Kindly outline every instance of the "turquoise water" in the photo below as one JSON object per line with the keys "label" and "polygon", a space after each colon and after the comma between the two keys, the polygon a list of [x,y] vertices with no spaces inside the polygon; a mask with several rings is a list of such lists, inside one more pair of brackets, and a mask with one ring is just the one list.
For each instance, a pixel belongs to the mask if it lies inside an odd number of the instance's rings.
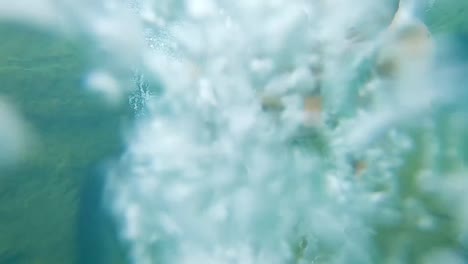
{"label": "turquoise water", "polygon": [[121,129],[126,120],[131,116],[130,106],[124,105],[111,108],[83,88],[83,76],[89,65],[84,45],[25,26],[14,24],[0,24],[0,33],[2,39],[0,46],[0,90],[2,98],[7,98],[26,121],[37,141],[27,149],[20,162],[0,171],[0,263],[119,263],[102,259],[108,249],[116,240],[111,221],[106,220],[104,212],[100,207],[104,174],[102,168],[106,162],[118,156],[123,147]]}
{"label": "turquoise water", "polygon": [[[191,6],[190,12],[182,8],[184,1],[140,1],[166,20],[167,29],[152,16],[144,13],[143,25],[150,28],[143,41],[129,31],[142,28],[126,22],[127,14],[117,12],[102,24],[87,17],[88,6],[76,4],[70,32],[63,33],[52,26],[39,29],[27,18],[20,24],[2,22],[0,26],[0,97],[11,104],[24,121],[32,140],[15,164],[0,167],[0,264],[118,263],[245,263],[466,263],[468,248],[464,190],[468,149],[464,78],[449,92],[461,90],[460,97],[449,104],[410,119],[411,126],[401,121],[372,150],[359,153],[367,163],[368,172],[357,178],[352,175],[346,152],[351,151],[336,142],[361,126],[343,131],[314,131],[301,137],[286,140],[295,124],[286,117],[282,127],[276,127],[270,118],[258,113],[249,86],[282,81],[281,76],[307,55],[307,28],[289,24],[299,12],[292,3],[278,7],[265,6],[271,13],[258,10],[244,1],[234,4],[223,3],[232,16],[220,21],[214,16],[204,20],[204,6]],[[451,34],[460,46],[454,54],[460,62],[466,62],[468,24],[465,16],[468,5],[455,1],[437,2],[426,15],[427,23],[434,36]],[[250,55],[269,58],[279,65],[276,73],[251,77],[246,69],[251,61]],[[111,96],[100,96],[90,88],[91,72]],[[209,93],[214,82],[229,87],[214,96]],[[107,103],[115,98],[114,83],[123,91],[119,103]],[[132,100],[128,101],[128,88],[142,88]],[[109,15],[100,5],[93,14],[107,19]],[[200,100],[190,88],[201,86],[204,93]],[[252,13],[235,13],[245,5],[253,9]],[[136,68],[141,73],[139,82],[132,78]],[[265,62],[256,57],[260,70]],[[331,89],[339,95],[339,89],[331,85]],[[135,118],[134,106],[141,112]],[[230,25],[239,19],[238,28]]]}

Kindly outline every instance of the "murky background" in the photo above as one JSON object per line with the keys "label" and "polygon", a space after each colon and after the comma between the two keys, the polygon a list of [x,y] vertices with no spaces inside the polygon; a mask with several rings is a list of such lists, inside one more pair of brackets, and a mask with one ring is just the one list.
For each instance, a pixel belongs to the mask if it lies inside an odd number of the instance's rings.
{"label": "murky background", "polygon": [[[436,50],[422,69],[412,57],[397,77],[387,78],[375,73],[374,51],[389,42],[382,34],[391,22],[398,5],[397,1],[274,1],[249,0],[237,1],[192,0],[152,1],[36,1],[21,0],[0,4],[0,264],[27,263],[334,263],[468,263],[467,161],[468,157],[467,69],[468,53],[468,4],[456,0],[418,2],[407,17],[425,22]],[[320,108],[318,117],[303,117],[309,98],[320,98],[319,107],[311,100],[312,109]],[[424,49],[420,43],[413,55]]]}

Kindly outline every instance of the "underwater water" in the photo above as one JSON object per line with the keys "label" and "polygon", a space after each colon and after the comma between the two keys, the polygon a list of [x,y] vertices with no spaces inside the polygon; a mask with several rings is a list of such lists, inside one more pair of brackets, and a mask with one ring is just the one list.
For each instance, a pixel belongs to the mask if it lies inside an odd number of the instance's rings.
{"label": "underwater water", "polygon": [[[400,22],[392,24],[396,38],[386,36],[398,7],[398,1],[379,2],[370,0],[353,1],[259,0],[177,0],[87,1],[19,0],[0,4],[0,263],[138,263],[182,263],[468,263],[468,167],[468,109],[467,105],[468,5],[460,1],[403,1]],[[422,32],[425,38],[407,53],[395,39]],[[428,32],[422,31],[418,20],[427,26]],[[386,56],[398,58],[386,65]]]}

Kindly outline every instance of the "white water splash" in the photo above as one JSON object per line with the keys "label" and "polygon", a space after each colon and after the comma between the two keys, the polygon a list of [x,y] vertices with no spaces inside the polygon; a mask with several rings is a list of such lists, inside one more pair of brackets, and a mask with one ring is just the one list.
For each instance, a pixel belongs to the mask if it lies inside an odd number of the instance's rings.
{"label": "white water splash", "polygon": [[[242,1],[235,2],[190,1],[171,4],[181,6],[173,15],[158,9],[169,4],[158,3],[153,14],[175,39],[181,55],[175,61],[156,49],[144,58],[149,68],[158,74],[164,88],[164,94],[148,102],[151,115],[137,130],[119,167],[114,173],[110,188],[116,196],[116,212],[123,218],[125,239],[130,242],[134,263],[287,263],[301,257],[293,249],[304,235],[309,244],[305,259],[326,259],[334,263],[366,263],[371,261],[371,230],[364,225],[365,218],[373,209],[371,200],[366,200],[367,192],[359,192],[346,156],[353,145],[360,144],[354,136],[346,140],[347,132],[360,133],[359,137],[368,138],[398,122],[401,116],[397,113],[381,124],[374,122],[384,117],[379,114],[369,120],[356,120],[357,125],[374,125],[374,129],[359,132],[351,130],[334,135],[322,130],[324,142],[308,147],[291,144],[301,126],[301,105],[296,99],[291,101],[278,124],[261,110],[258,93],[285,94],[294,99],[313,91],[317,76],[309,71],[310,65],[316,63],[316,59],[325,56],[327,91],[332,97],[331,111],[342,108],[346,85],[356,73],[353,66],[371,50],[385,26],[385,16],[392,12],[367,16],[368,21],[362,21],[362,14],[387,9],[384,5],[372,5],[364,1],[360,4],[337,2],[326,7],[301,1]],[[353,44],[346,40],[347,30],[356,24],[364,38],[359,45],[365,48],[345,54],[352,63],[339,60]],[[328,153],[314,152],[314,148],[323,147],[330,135],[352,145],[343,149],[337,146]],[[387,171],[396,166],[387,157],[382,169]],[[382,16],[384,20],[369,27],[362,26],[374,21]],[[356,14],[347,12],[351,7]],[[359,206],[352,205],[358,200]]]}
{"label": "white water splash", "polygon": [[[89,39],[104,55],[99,67],[106,69],[90,73],[89,83],[115,97],[127,86],[114,76],[137,68],[137,92],[129,100],[135,110],[144,112],[128,140],[128,146],[119,163],[110,173],[108,188],[115,216],[119,221],[123,239],[128,246],[133,263],[411,263],[401,245],[422,241],[408,237],[414,233],[430,230],[437,235],[437,223],[444,221],[424,196],[433,194],[456,205],[458,209],[445,211],[460,236],[452,238],[452,249],[441,248],[433,257],[457,263],[460,251],[467,247],[468,228],[466,224],[465,188],[459,187],[466,173],[462,147],[448,151],[440,149],[457,147],[457,142],[445,142],[453,136],[459,140],[466,128],[466,107],[459,109],[460,102],[467,96],[449,96],[440,89],[441,83],[450,91],[459,92],[460,88],[431,67],[420,71],[409,67],[398,81],[375,77],[373,55],[389,40],[386,31],[396,7],[370,0],[364,1],[240,0],[148,1],[121,6],[117,1],[77,4],[66,1],[55,7],[66,14],[63,25],[74,35]],[[326,123],[312,128],[304,127],[303,97],[318,93],[320,83],[324,106],[321,115]],[[263,111],[260,97],[264,94],[282,98],[284,110],[277,114]],[[448,132],[437,128],[446,106],[462,111],[447,128]],[[445,152],[457,166],[451,171],[439,168]],[[388,226],[395,229],[395,236],[387,235],[385,243],[378,239]],[[365,86],[374,85],[368,98],[359,96]],[[418,254],[430,259],[431,250],[423,248]],[[53,12],[51,8],[41,16],[46,22]],[[416,20],[409,11],[405,25]],[[411,155],[420,155],[421,162],[410,160]],[[15,12],[19,18],[28,13]],[[151,89],[162,90],[151,94]],[[451,179],[442,179],[448,173]]]}
{"label": "white water splash", "polygon": [[[399,84],[391,100],[381,101],[369,112],[355,117],[352,113],[360,105],[351,102],[356,84],[352,83],[357,75],[363,59],[368,58],[381,40],[379,32],[383,32],[388,14],[375,12],[390,8],[370,1],[350,4],[345,1],[336,1],[327,6],[300,1],[238,1],[234,3],[221,1],[147,2],[141,5],[151,9],[142,11],[158,28],[161,24],[175,41],[176,58],[167,55],[163,39],[144,57],[144,67],[157,74],[164,90],[163,94],[148,101],[149,116],[139,126],[130,141],[128,150],[111,178],[110,189],[115,196],[115,209],[123,224],[123,238],[130,243],[132,260],[136,263],[287,263],[301,261],[335,263],[373,263],[374,255],[372,223],[397,223],[401,215],[390,201],[395,200],[398,168],[405,162],[403,156],[414,147],[413,138],[400,128],[419,118],[428,118],[437,94],[425,79],[413,78]],[[332,120],[345,118],[336,129],[323,128],[301,139],[302,123],[301,96],[313,92],[319,77],[308,69],[319,60],[325,65],[323,99],[328,103],[323,114]],[[261,110],[258,93],[285,96],[286,109],[276,120]],[[371,179],[364,189],[354,174],[350,157],[366,160]],[[361,42],[351,42],[347,39],[348,29],[358,28]],[[315,137],[316,143],[308,146],[304,139]],[[375,186],[383,183],[387,191],[377,191]],[[430,94],[420,100],[414,100],[421,92]],[[370,217],[382,211],[383,217]],[[318,151],[328,146],[328,151]]]}

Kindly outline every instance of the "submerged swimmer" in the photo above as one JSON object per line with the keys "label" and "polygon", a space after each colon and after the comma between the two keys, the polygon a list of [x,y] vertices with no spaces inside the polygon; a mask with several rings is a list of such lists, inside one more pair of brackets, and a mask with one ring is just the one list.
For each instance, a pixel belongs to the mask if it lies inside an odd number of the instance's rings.
{"label": "submerged swimmer", "polygon": [[[373,54],[372,64],[370,77],[363,87],[357,90],[356,94],[368,88],[369,84],[376,80],[397,81],[410,75],[416,75],[423,72],[429,66],[433,51],[433,41],[430,33],[427,27],[420,19],[422,10],[420,2],[412,1],[400,0],[396,11],[391,22],[383,33],[384,37]],[[323,95],[321,90],[321,86],[323,71],[323,63],[311,67],[311,74],[317,77],[316,87],[311,87],[311,93],[301,95],[303,104],[303,127],[308,128],[317,128],[323,126]],[[285,107],[281,96],[262,96],[261,103],[263,109],[269,111],[274,110],[280,113]],[[356,175],[361,175],[367,168],[366,162],[360,159],[356,159],[351,163]],[[355,107],[361,108],[364,101],[375,96],[374,91],[370,91],[364,95],[367,98],[361,98]],[[360,38],[355,37],[356,34],[351,34],[349,41],[353,47],[353,41]]]}
{"label": "submerged swimmer", "polygon": [[406,72],[420,68],[424,68],[428,66],[433,53],[433,43],[431,35],[425,24],[420,20],[411,15],[412,5],[408,6],[407,1],[402,1],[400,5],[395,17],[390,26],[385,40],[377,55],[376,62],[376,72],[378,77],[389,78],[397,78],[402,76]]}
{"label": "submerged swimmer", "polygon": [[[375,79],[386,79],[397,80],[407,73],[411,74],[428,66],[433,52],[433,42],[429,31],[425,24],[416,17],[421,17],[422,7],[419,1],[404,0],[400,0],[398,8],[390,24],[387,28],[384,39],[375,52],[375,58],[373,64],[373,73],[368,83]],[[313,127],[320,126],[322,122],[323,101],[321,91],[322,65],[315,65],[311,67],[312,73],[318,81],[315,87],[311,87],[311,92],[306,95],[302,95],[303,99],[303,107],[304,115],[303,122],[305,127]],[[262,109],[280,111],[285,108],[281,96],[272,96],[264,95],[261,99]],[[350,34],[351,42],[355,34]]]}
{"label": "submerged swimmer", "polygon": [[[434,55],[434,42],[430,33],[426,25],[422,22],[420,13],[421,7],[416,5],[416,1],[409,1],[401,0],[397,11],[390,25],[384,35],[383,41],[375,53],[374,64],[370,79],[366,83],[359,92],[361,106],[360,104],[356,107],[362,107],[376,96],[380,92],[384,92],[383,100],[392,100],[387,96],[393,92],[400,93],[399,86],[406,81],[411,80],[412,82],[417,81],[425,74],[431,65],[431,61]],[[352,164],[355,171],[355,175],[361,175],[367,168],[366,162],[357,158]],[[390,85],[382,86],[375,86],[371,85],[376,81],[383,81]],[[372,88],[380,88],[376,90]]]}

